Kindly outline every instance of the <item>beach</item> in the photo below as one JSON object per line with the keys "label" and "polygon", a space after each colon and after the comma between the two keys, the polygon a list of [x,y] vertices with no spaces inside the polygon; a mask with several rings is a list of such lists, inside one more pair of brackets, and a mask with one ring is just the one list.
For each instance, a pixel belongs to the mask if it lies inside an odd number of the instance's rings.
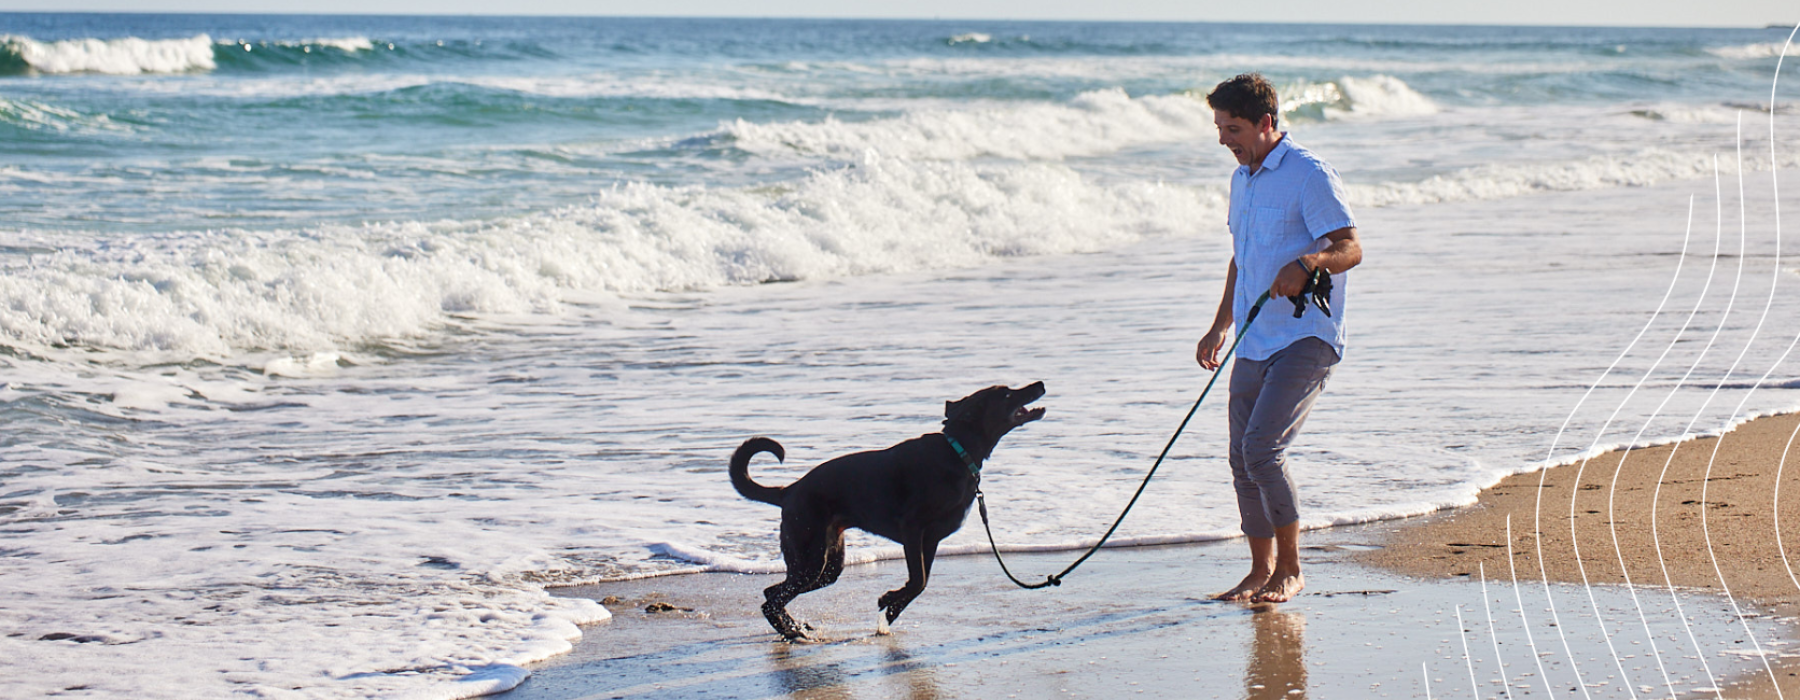
{"label": "beach", "polygon": [[[1262,664],[1304,637],[1306,692],[1323,696],[1569,695],[1695,694],[1762,661],[1724,597],[1687,589],[1640,621],[1631,588],[1510,582],[1387,570],[1361,558],[1396,521],[1475,505],[1490,484],[1620,447],[1717,434],[1754,417],[1800,410],[1795,244],[1778,226],[1800,163],[1786,30],[1088,22],[0,13],[0,503],[0,697],[464,697],[508,691],[580,697],[586,673],[618,693],[1044,695],[1239,693],[1297,687],[1297,668]],[[1208,379],[1192,359],[1232,259],[1225,211],[1232,168],[1203,94],[1248,69],[1277,86],[1281,128],[1340,172],[1367,256],[1344,280],[1349,347],[1291,456],[1318,572],[1308,596],[1275,615],[1203,601],[1242,574],[1238,515],[1224,476],[1224,396],[1208,397],[1112,543],[1061,589],[1016,593],[997,580],[973,525],[943,541],[940,574],[890,638],[869,638],[868,596],[891,585],[898,546],[852,532],[846,581],[796,604],[837,643],[790,648],[772,644],[753,603],[782,565],[771,508],[739,497],[724,474],[730,452],[752,435],[780,440],[787,461],[758,457],[749,468],[759,483],[783,484],[829,458],[938,431],[945,404],[991,385],[1046,382],[1045,417],[1009,433],[983,471],[995,539],[1028,572],[1054,571],[1115,518]],[[1629,624],[1709,650],[1670,657],[1612,650]],[[1773,616],[1751,620],[1756,641],[1787,639]]]}
{"label": "beach", "polygon": [[[1468,697],[1474,687],[1482,697],[1564,697],[1583,694],[1570,681],[1570,663],[1559,651],[1535,663],[1510,585],[1396,575],[1356,561],[1385,527],[1313,531],[1306,536],[1307,592],[1287,605],[1251,605],[1210,601],[1208,595],[1233,584],[1242,572],[1242,543],[1107,549],[1052,590],[1025,591],[1012,588],[989,556],[940,557],[931,585],[885,637],[874,634],[874,597],[904,579],[904,566],[889,562],[850,568],[838,585],[801,598],[791,609],[814,625],[820,639],[812,643],[783,643],[756,611],[761,589],[779,579],[767,575],[704,574],[559,589],[556,594],[605,600],[614,620],[590,629],[575,651],[532,668],[532,678],[502,697],[509,700],[583,698],[952,698],[956,697],[1367,698]],[[1706,595],[1683,595],[1696,637],[1712,648],[1729,648],[1742,637],[1723,602]],[[1619,590],[1598,591],[1596,608],[1564,613],[1570,622],[1630,614],[1632,601]],[[1682,697],[1709,697],[1707,674],[1692,657],[1670,661]],[[1572,625],[1568,635],[1584,668],[1604,653],[1605,638],[1595,630]],[[1031,573],[1058,571],[1073,555],[1012,555],[1007,565]],[[1587,679],[1591,698],[1635,697],[1610,671]],[[1756,669],[1746,656],[1724,655],[1711,659],[1711,673],[1745,675]],[[1547,645],[1558,630],[1540,618],[1530,627],[1538,645]],[[1750,623],[1757,633],[1775,635],[1788,629],[1763,618]],[[1652,624],[1663,635],[1682,631],[1671,619]],[[1656,672],[1645,657],[1629,661],[1634,672]],[[1580,586],[1558,586],[1559,596],[1581,596]]]}
{"label": "beach", "polygon": [[[1800,691],[1792,625],[1800,616],[1800,583],[1796,583],[1794,563],[1800,556],[1800,518],[1796,518],[1799,453],[1793,449],[1800,413],[1755,419],[1723,435],[1599,455],[1574,464],[1512,476],[1483,491],[1477,504],[1398,526],[1379,540],[1384,548],[1359,555],[1362,560],[1390,570],[1426,577],[1473,577],[1483,573],[1492,579],[1589,584],[1615,590],[1629,586],[1655,616],[1668,616],[1669,590],[1700,591],[1732,599],[1746,615],[1780,617],[1790,626],[1787,635],[1759,640],[1774,665],[1750,674],[1734,692],[1735,697],[1778,697],[1768,686],[1772,680],[1786,697]],[[1675,640],[1668,654],[1692,654],[1685,640]],[[1580,609],[1587,602],[1578,596],[1562,596],[1561,604]]]}
{"label": "beach", "polygon": [[[734,574],[686,575],[555,589],[557,595],[602,601],[616,616],[570,654],[534,669],[534,677],[506,699],[710,697],[1243,697],[1248,698],[1461,697],[1473,688],[1475,697],[1718,697],[1757,700],[1800,692],[1800,588],[1792,579],[1800,476],[1787,468],[1800,413],[1750,420],[1721,436],[1604,453],[1574,464],[1511,476],[1482,491],[1477,503],[1430,516],[1305,532],[1306,593],[1287,605],[1222,603],[1208,598],[1234,581],[1242,565],[1242,543],[1108,549],[1056,589],[1013,590],[988,555],[941,558],[930,589],[888,637],[874,634],[874,598],[906,577],[898,561],[851,568],[841,584],[804,598],[794,610],[818,625],[816,641],[781,642],[756,612],[761,590],[779,576]],[[1054,572],[1075,554],[1009,554],[1015,572]]]}

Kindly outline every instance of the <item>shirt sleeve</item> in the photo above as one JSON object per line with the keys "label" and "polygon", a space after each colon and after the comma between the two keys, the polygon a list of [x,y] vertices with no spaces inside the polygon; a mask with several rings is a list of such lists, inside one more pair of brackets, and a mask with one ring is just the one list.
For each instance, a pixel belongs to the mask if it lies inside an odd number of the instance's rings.
{"label": "shirt sleeve", "polygon": [[1343,186],[1336,172],[1328,166],[1321,164],[1320,168],[1309,175],[1302,186],[1302,212],[1308,232],[1315,240],[1339,229],[1355,226],[1354,219],[1347,201]]}

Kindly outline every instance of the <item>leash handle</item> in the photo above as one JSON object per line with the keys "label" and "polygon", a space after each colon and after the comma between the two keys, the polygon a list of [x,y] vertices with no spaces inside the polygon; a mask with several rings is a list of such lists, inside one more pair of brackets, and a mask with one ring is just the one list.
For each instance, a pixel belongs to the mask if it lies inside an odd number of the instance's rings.
{"label": "leash handle", "polygon": [[1210,379],[1157,458],[1132,497],[1109,529],[1083,554],[1058,574],[1047,576],[1043,582],[1032,584],[1025,583],[1012,574],[1000,553],[992,533],[984,495],[978,484],[976,492],[978,508],[992,551],[1004,574],[1016,585],[1023,589],[1032,590],[1061,585],[1062,579],[1094,555],[1116,531],[1147,487],[1152,478],[1213,386],[1227,359],[1231,357],[1239,343],[1270,297],[1269,292],[1263,292],[1247,315],[1243,327],[1221,360],[1219,367],[1214,369]]}

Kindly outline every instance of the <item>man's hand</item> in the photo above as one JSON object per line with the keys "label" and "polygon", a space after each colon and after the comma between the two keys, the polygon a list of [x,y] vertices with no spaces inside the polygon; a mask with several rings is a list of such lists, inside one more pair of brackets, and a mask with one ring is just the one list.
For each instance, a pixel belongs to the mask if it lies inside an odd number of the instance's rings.
{"label": "man's hand", "polygon": [[1217,370],[1221,364],[1219,354],[1224,345],[1229,332],[1228,327],[1210,330],[1198,343],[1196,354],[1196,360],[1202,367],[1208,370]]}
{"label": "man's hand", "polygon": [[1308,272],[1301,267],[1301,263],[1295,261],[1283,266],[1279,271],[1270,289],[1270,298],[1280,298],[1301,295],[1310,276]]}

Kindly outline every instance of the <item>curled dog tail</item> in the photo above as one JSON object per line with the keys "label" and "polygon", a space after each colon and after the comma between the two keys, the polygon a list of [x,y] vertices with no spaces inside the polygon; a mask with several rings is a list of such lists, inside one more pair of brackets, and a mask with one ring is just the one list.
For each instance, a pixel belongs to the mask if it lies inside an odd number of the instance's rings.
{"label": "curled dog tail", "polygon": [[751,480],[748,471],[749,462],[756,454],[765,452],[773,454],[778,461],[785,461],[785,450],[777,441],[765,437],[755,437],[746,441],[733,453],[729,465],[729,473],[732,484],[741,495],[748,499],[779,506],[784,489],[762,486]]}

